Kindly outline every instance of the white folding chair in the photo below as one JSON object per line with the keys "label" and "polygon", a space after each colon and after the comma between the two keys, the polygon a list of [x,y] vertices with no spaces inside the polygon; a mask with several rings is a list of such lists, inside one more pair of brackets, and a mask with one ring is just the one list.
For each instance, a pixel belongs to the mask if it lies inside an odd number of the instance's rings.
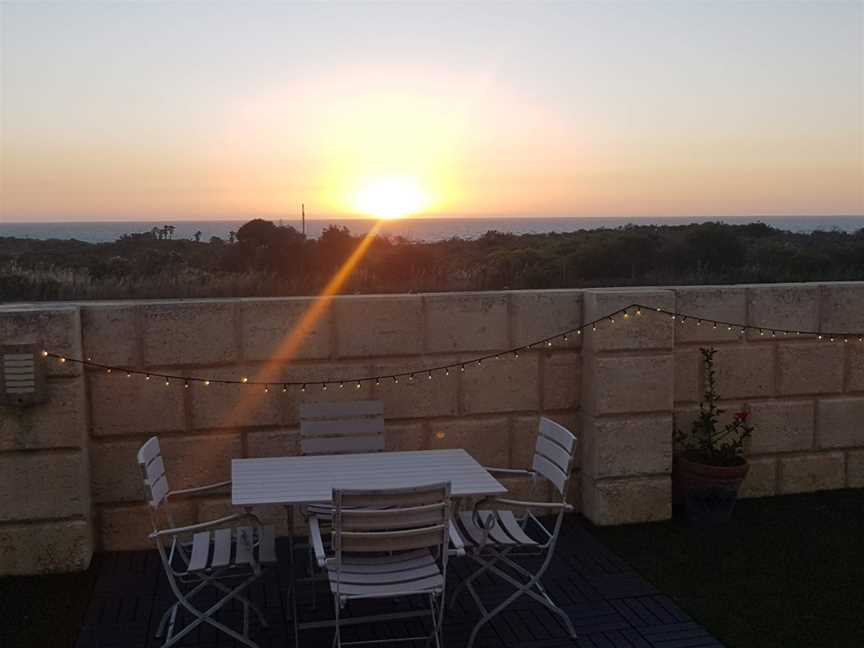
{"label": "white folding chair", "polygon": [[[167,503],[169,498],[207,492],[230,485],[229,481],[188,489],[170,491],[158,439],[154,436],[142,446],[137,455],[142,474],[154,530],[149,536],[155,542],[170,586],[177,600],[163,615],[156,634],[157,639],[165,635],[164,648],[175,645],[202,623],[211,625],[244,645],[257,648],[257,644],[249,638],[249,609],[254,610],[262,626],[269,627],[260,609],[241,593],[262,574],[261,564],[276,563],[274,527],[262,527],[258,519],[252,514],[233,514],[212,521],[177,527]],[[243,630],[242,634],[214,619],[214,615],[234,598],[243,604]],[[208,588],[216,588],[223,596],[203,610],[198,608],[190,601]],[[184,628],[175,631],[177,616],[181,606],[194,618]],[[240,578],[239,583],[229,585],[222,581]]]}
{"label": "white folding chair", "polygon": [[[326,570],[334,602],[336,628],[334,638],[335,647],[363,643],[381,644],[396,641],[433,641],[440,648],[447,566],[450,510],[450,483],[386,490],[333,490],[333,556],[327,557],[321,542],[314,543],[315,555],[319,566]],[[432,630],[429,636],[416,636],[370,641],[342,642],[340,623],[343,609],[350,601],[358,599],[404,598],[416,595],[428,601]]]}
{"label": "white folding chair", "polygon": [[[486,501],[522,509],[525,513],[518,517],[509,509],[479,510],[476,505],[473,511],[461,513],[456,520],[456,525],[463,538],[467,556],[479,565],[479,569],[462,582],[454,592],[450,602],[453,607],[462,592],[467,589],[483,614],[471,632],[467,646],[471,648],[480,629],[494,617],[521,596],[526,595],[544,605],[560,618],[572,638],[578,637],[569,617],[556,605],[543,586],[541,580],[552,559],[565,512],[574,508],[566,502],[567,487],[576,444],[576,437],[562,426],[541,416],[532,470],[486,468],[493,473],[530,476],[534,482],[541,477],[549,482],[560,499],[556,501],[523,501],[505,498],[495,498]],[[501,603],[490,610],[484,605],[474,586],[476,579],[486,573],[493,574],[513,586],[516,590]],[[527,555],[544,558],[538,570],[533,573],[513,559]],[[557,514],[551,530],[533,514],[535,510]],[[506,567],[511,573],[504,572],[500,567]]]}
{"label": "white folding chair", "polygon": [[[384,451],[385,447],[383,404],[381,401],[370,400],[338,403],[318,403],[300,404],[300,450],[303,455],[343,454],[374,452]],[[310,505],[304,508],[304,516],[315,515],[319,521],[328,520],[332,514],[332,503]]]}

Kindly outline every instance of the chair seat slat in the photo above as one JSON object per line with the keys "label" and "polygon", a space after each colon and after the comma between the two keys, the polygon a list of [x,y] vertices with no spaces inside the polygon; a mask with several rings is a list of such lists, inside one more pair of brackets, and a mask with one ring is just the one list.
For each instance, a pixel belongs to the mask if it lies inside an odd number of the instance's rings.
{"label": "chair seat slat", "polygon": [[251,564],[253,555],[252,550],[254,541],[253,528],[246,526],[236,528],[235,564]]}
{"label": "chair seat slat", "polygon": [[272,525],[259,528],[260,543],[258,549],[258,557],[260,563],[264,564],[277,563],[275,544],[275,530]]}
{"label": "chair seat slat", "polygon": [[204,532],[195,533],[193,537],[193,542],[192,551],[188,568],[189,571],[200,571],[207,568],[210,555],[211,544],[210,539],[211,533],[208,531]]}
{"label": "chair seat slat", "polygon": [[213,536],[213,552],[212,559],[210,563],[210,567],[221,567],[230,564],[231,560],[232,532],[232,528],[221,528],[214,531]]}

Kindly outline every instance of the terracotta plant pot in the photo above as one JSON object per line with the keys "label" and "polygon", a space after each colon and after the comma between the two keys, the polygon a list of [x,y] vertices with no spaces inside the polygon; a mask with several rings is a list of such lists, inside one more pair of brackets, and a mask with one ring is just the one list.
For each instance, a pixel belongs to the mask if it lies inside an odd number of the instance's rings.
{"label": "terracotta plant pot", "polygon": [[713,526],[728,521],[734,508],[740,487],[749,470],[749,465],[743,458],[740,464],[731,466],[715,466],[700,462],[698,456],[690,453],[676,455],[674,464],[673,479],[687,518],[696,526]]}

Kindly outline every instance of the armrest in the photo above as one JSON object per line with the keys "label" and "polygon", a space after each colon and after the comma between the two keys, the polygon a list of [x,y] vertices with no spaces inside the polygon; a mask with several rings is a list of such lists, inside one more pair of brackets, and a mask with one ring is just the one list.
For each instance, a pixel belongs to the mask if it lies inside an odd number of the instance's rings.
{"label": "armrest", "polygon": [[533,470],[521,469],[517,469],[503,468],[483,466],[486,471],[492,473],[515,475],[519,475],[532,476],[532,477],[536,474]]}
{"label": "armrest", "polygon": [[240,519],[251,518],[258,519],[253,516],[238,513],[219,518],[211,521],[199,523],[182,527],[177,527],[155,531],[149,534],[149,539],[154,539],[169,536],[173,536],[207,529]]}
{"label": "armrest", "polygon": [[309,517],[308,522],[310,540],[318,566],[323,569],[326,567],[327,556],[325,551],[321,534],[319,522],[317,517],[313,515]]}
{"label": "armrest", "polygon": [[518,506],[528,508],[534,508],[550,510],[563,510],[566,512],[570,512],[574,510],[573,506],[565,502],[540,502],[516,500],[505,498],[495,498],[492,501],[513,506]]}
{"label": "armrest", "polygon": [[455,554],[460,557],[465,555],[465,551],[464,542],[459,533],[452,520],[449,520],[449,536],[450,542],[453,547]]}
{"label": "armrest", "polygon": [[223,487],[230,486],[232,482],[229,480],[227,481],[219,482],[198,487],[186,489],[172,490],[167,493],[166,498],[169,498],[173,496],[181,496],[212,490]]}

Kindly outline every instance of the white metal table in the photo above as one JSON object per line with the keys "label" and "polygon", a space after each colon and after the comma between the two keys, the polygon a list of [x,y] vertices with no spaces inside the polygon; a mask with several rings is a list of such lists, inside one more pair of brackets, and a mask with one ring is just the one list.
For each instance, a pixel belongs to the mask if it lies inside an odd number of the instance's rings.
{"label": "white metal table", "polygon": [[291,598],[295,645],[299,645],[299,620],[297,614],[293,532],[294,510],[296,506],[331,502],[333,488],[395,488],[450,481],[452,498],[503,495],[508,490],[463,449],[440,450],[239,459],[232,460],[232,503],[237,506],[250,508],[256,505],[277,504],[286,506],[288,513],[290,553],[290,575],[289,594]]}

